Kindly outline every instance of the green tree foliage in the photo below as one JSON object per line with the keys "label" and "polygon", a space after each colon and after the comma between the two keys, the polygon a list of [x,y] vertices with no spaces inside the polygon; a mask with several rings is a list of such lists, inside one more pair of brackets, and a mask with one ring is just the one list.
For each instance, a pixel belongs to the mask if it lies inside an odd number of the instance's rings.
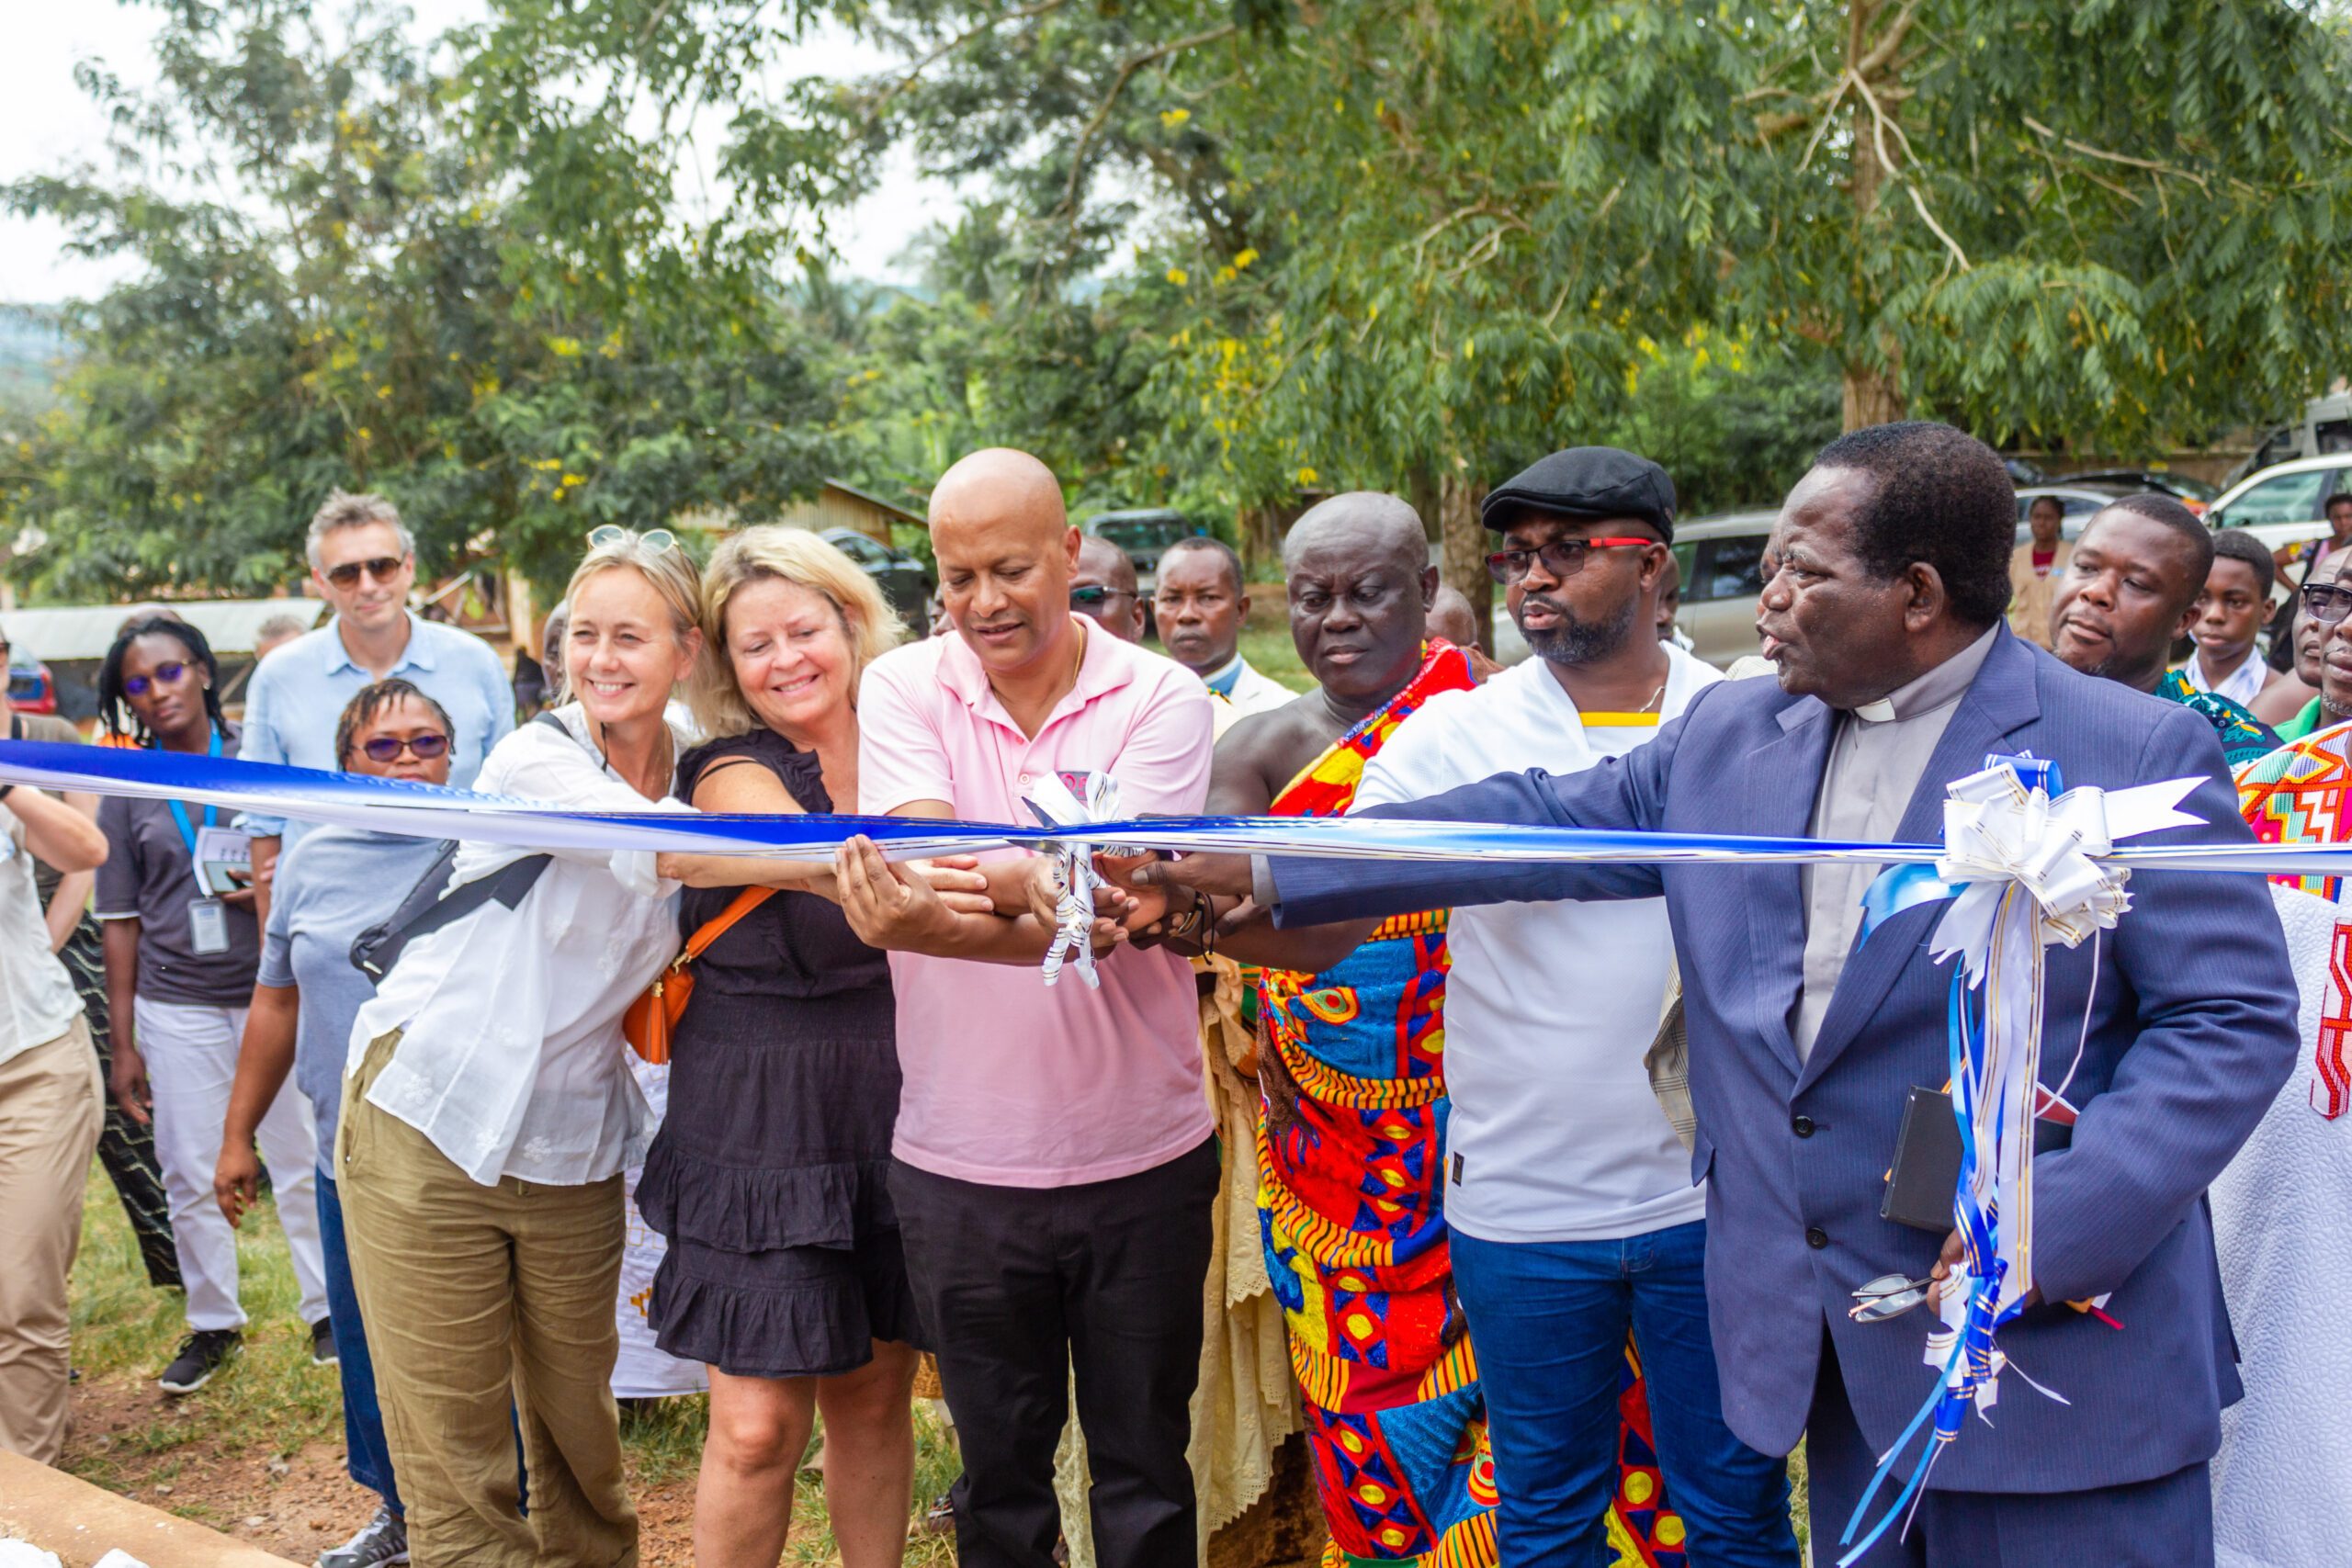
{"label": "green tree foliage", "polygon": [[[27,181],[9,195],[151,265],[83,323],[88,358],[11,490],[79,570],[254,581],[283,565],[287,525],[326,482],[381,482],[419,510],[444,553],[478,546],[549,562],[580,523],[712,503],[755,511],[826,468],[910,496],[961,449],[1008,441],[1046,456],[1082,503],[1180,502],[1228,513],[1259,546],[1303,491],[1396,488],[1442,525],[1450,577],[1476,581],[1482,490],[1544,449],[1613,439],[1668,459],[1692,508],[1765,501],[1826,430],[1915,411],[1950,417],[1986,435],[2134,454],[2201,439],[2297,404],[2352,364],[2352,166],[2344,11],[2311,0],[493,0],[488,21],[454,38],[446,78],[381,29],[334,49],[312,38],[297,0],[170,0],[166,114],[99,84],[140,144],[218,161],[243,195],[195,202],[171,179]],[[895,149],[981,194],[929,247],[922,289],[878,295],[825,273],[827,231]],[[794,78],[793,49],[820,24],[883,49],[896,62],[859,82]]]}
{"label": "green tree foliage", "polygon": [[1563,196],[1603,247],[1645,265],[1589,279],[1606,305],[1682,304],[1713,319],[1821,344],[1840,364],[1849,427],[1919,410],[1951,416],[1994,440],[2018,434],[2128,453],[2193,438],[2300,403],[2352,364],[2345,255],[2352,253],[2352,137],[2343,113],[2352,73],[2343,11],[2294,0],[1782,0],[1737,7],[1695,0],[1575,6],[1548,71],[1539,127],[1558,149]]}
{"label": "green tree foliage", "polygon": [[528,143],[536,181],[520,172],[519,141],[493,141],[500,58],[477,39],[473,86],[437,76],[394,23],[362,15],[346,36],[332,36],[290,0],[173,1],[162,38],[163,83],[142,97],[93,70],[86,84],[115,118],[119,166],[20,181],[5,193],[13,209],[60,218],[85,253],[135,255],[145,266],[71,322],[79,355],[55,410],[17,447],[5,476],[9,513],[48,541],[29,564],[51,594],[110,596],[172,586],[263,589],[298,571],[302,523],[330,488],[375,488],[390,494],[417,526],[432,566],[494,555],[559,580],[585,529],[606,520],[648,525],[688,506],[770,507],[822,475],[831,391],[779,299],[746,287],[741,257],[706,266],[695,237],[661,225],[668,173],[578,152],[575,141]]}
{"label": "green tree foliage", "polygon": [[1163,276],[1185,294],[1155,387],[1166,415],[1204,432],[1232,498],[1246,508],[1307,486],[1395,485],[1444,518],[1450,576],[1467,578],[1482,543],[1471,506],[1482,484],[1547,446],[1645,424],[1634,404],[1648,349],[1709,325],[1765,366],[1833,367],[1847,425],[1931,411],[1980,431],[2132,453],[2203,436],[2311,395],[2352,360],[2342,255],[2352,253],[2352,144],[2341,118],[2348,74],[2342,16],[2297,0],[1578,0],[1563,7],[1501,0],[1438,8],[1402,0],[1303,0],[1283,17],[1185,3],[1004,7],[924,0],[853,13],[914,63],[842,99],[836,118],[908,139],[945,167],[990,171],[1035,231],[1066,235],[1060,254],[1101,254],[1115,232],[1141,236],[1140,277]]}

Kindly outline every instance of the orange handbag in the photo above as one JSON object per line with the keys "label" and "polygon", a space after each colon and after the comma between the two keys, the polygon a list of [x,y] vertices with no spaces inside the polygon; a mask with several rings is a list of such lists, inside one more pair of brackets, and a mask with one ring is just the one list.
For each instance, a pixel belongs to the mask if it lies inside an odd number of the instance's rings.
{"label": "orange handbag", "polygon": [[672,1032],[693,992],[694,979],[689,964],[744,916],[778,890],[754,886],[742,890],[726,909],[696,931],[681,953],[628,1008],[621,1021],[624,1036],[632,1050],[650,1065],[664,1065],[670,1060]]}

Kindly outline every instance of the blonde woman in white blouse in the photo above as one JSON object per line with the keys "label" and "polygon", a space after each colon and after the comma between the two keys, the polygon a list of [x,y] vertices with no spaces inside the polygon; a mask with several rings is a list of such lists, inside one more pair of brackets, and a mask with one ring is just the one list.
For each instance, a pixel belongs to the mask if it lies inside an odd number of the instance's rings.
{"label": "blonde woman in white blouse", "polygon": [[[618,1345],[613,1304],[624,1239],[622,1172],[645,1154],[647,1111],[625,1064],[620,1015],[678,949],[675,884],[656,877],[650,854],[561,850],[513,909],[496,901],[410,943],[356,1021],[335,1158],[358,1294],[375,1351],[385,1424],[416,1561],[488,1565],[634,1561],[637,1537],[608,1382]],[[599,528],[571,583],[563,676],[571,701],[498,743],[474,787],[574,810],[688,809],[670,796],[680,743],[663,711],[702,653],[696,572],[667,533]],[[522,852],[465,844],[456,859],[457,883],[492,874]],[[510,1408],[519,1416],[529,1474],[529,1517],[520,1515]]]}

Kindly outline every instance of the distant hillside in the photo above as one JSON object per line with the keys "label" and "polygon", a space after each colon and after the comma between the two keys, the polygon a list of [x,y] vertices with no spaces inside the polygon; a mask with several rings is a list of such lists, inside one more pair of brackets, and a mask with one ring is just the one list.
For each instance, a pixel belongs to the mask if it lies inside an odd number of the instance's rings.
{"label": "distant hillside", "polygon": [[0,303],[0,412],[28,414],[47,408],[54,400],[54,384],[62,361],[70,350],[62,332],[57,309],[51,306]]}

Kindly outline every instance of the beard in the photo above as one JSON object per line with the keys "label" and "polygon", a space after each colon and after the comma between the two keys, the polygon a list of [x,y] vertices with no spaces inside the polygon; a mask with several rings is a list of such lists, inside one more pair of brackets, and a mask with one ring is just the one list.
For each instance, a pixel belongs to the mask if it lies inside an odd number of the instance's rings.
{"label": "beard", "polygon": [[[1565,604],[1556,600],[1531,595],[1521,606],[1518,618],[1521,635],[1534,655],[1553,665],[1573,666],[1589,663],[1614,654],[1623,649],[1633,632],[1639,604],[1630,597],[1617,615],[1605,620],[1583,620],[1575,616]],[[1524,612],[1531,604],[1540,604],[1558,616],[1557,626],[1532,631],[1524,623]]]}

